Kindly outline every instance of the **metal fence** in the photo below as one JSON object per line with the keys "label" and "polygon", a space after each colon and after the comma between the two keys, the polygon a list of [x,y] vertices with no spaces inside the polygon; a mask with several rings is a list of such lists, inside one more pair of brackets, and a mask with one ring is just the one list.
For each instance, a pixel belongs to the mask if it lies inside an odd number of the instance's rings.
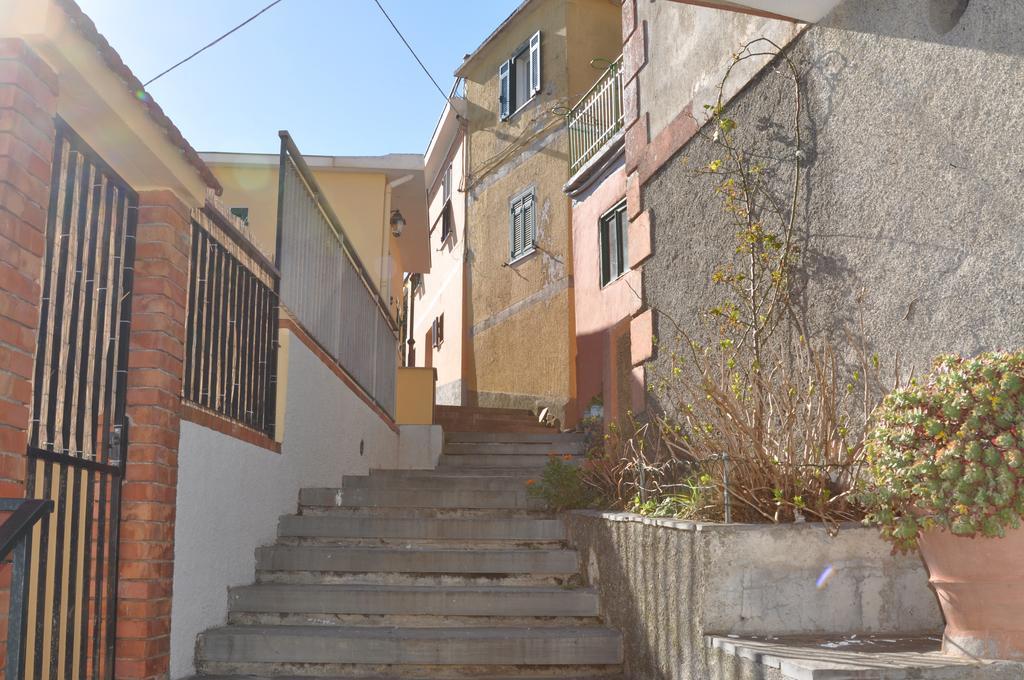
{"label": "metal fence", "polygon": [[275,433],[276,408],[278,301],[279,275],[273,264],[216,208],[209,204],[192,215],[191,261],[183,397],[192,403],[259,431],[272,439]]}
{"label": "metal fence", "polygon": [[37,524],[31,538],[24,665],[24,678],[112,678],[115,649],[121,492],[130,435],[126,413],[127,380],[138,203],[137,193],[63,121],[58,117],[41,286],[41,303],[33,384],[33,404],[29,434],[26,489],[28,497],[53,501],[54,511]]}
{"label": "metal fence", "polygon": [[623,121],[621,68],[622,60],[621,54],[591,88],[570,111],[567,118],[570,150],[570,174],[575,174],[607,143],[622,129]]}
{"label": "metal fence", "polygon": [[394,415],[398,346],[398,329],[385,303],[345,234],[339,219],[322,196],[320,188],[290,136],[282,131],[278,225],[277,265],[281,273],[281,301],[298,322],[389,416]]}

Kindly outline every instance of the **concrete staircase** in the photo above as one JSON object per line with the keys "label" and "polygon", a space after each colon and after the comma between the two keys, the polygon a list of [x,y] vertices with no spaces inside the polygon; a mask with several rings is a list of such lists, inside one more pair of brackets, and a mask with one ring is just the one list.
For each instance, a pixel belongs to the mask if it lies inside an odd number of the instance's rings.
{"label": "concrete staircase", "polygon": [[300,493],[299,514],[280,518],[277,543],[257,550],[256,584],[230,590],[228,625],[202,633],[197,641],[196,660],[200,678],[415,678],[436,680],[487,679],[618,679],[621,673],[622,641],[619,633],[602,625],[596,591],[580,586],[578,555],[564,546],[565,526],[526,494],[526,479],[537,476],[550,453],[582,455],[581,436],[534,429],[524,433],[466,432],[448,434],[438,469],[427,471],[373,471],[369,476],[345,478],[341,489],[306,488]]}

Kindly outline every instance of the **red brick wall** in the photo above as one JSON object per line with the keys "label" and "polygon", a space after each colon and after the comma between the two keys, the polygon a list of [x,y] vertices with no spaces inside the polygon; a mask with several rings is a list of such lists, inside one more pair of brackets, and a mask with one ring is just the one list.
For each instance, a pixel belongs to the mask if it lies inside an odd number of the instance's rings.
{"label": "red brick wall", "polygon": [[[158,190],[140,193],[128,379],[128,415],[131,421],[126,479],[124,483],[120,551],[119,615],[116,654],[117,679],[167,678],[169,672],[170,628],[174,526],[179,434],[190,243],[189,208],[171,192]],[[58,91],[56,74],[21,40],[0,40],[0,496],[24,496],[27,436],[40,298],[39,281],[45,249],[45,225],[50,185]],[[0,582],[0,624],[6,624],[6,588]]]}
{"label": "red brick wall", "polygon": [[119,679],[167,678],[169,669],[170,629],[178,443],[182,407],[180,397],[183,369],[190,234],[189,208],[168,190],[140,193],[127,399],[131,423],[126,480],[123,498],[121,538],[118,635],[116,653],[116,674]]}
{"label": "red brick wall", "polygon": [[[0,497],[23,498],[26,475],[26,449],[32,394],[32,382],[40,300],[39,281],[45,244],[45,226],[55,131],[52,118],[56,110],[57,77],[21,40],[1,39],[0,44]],[[0,660],[5,660],[10,569],[0,569]]]}
{"label": "red brick wall", "polygon": [[55,131],[53,117],[56,111],[57,77],[20,39],[2,39],[0,43],[0,497],[20,497],[24,495],[26,439],[32,393],[31,382],[36,344],[40,297],[39,281],[45,244],[45,226]]}

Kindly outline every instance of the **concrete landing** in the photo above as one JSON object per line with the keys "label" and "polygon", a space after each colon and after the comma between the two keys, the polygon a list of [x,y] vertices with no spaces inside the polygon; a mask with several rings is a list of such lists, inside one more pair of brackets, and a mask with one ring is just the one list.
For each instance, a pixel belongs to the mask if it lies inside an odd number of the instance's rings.
{"label": "concrete landing", "polygon": [[1024,663],[983,661],[942,655],[940,636],[867,635],[863,636],[850,635],[827,637],[794,636],[761,638],[720,636],[706,637],[711,653],[714,680],[743,680],[749,679],[780,680],[1019,680],[1024,677]]}

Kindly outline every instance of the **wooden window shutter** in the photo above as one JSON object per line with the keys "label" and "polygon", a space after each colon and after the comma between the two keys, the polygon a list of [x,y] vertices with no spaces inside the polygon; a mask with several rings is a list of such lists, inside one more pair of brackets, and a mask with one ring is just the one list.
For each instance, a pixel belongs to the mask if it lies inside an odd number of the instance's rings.
{"label": "wooden window shutter", "polygon": [[536,243],[536,226],[535,203],[535,195],[532,193],[523,198],[523,249],[526,250],[534,247]]}
{"label": "wooden window shutter", "polygon": [[510,239],[511,250],[510,254],[513,259],[522,253],[524,249],[523,232],[523,201],[520,199],[513,202],[511,209],[511,230]]}
{"label": "wooden window shutter", "polygon": [[503,121],[508,118],[511,111],[510,62],[505,61],[499,68],[499,91],[500,117]]}
{"label": "wooden window shutter", "polygon": [[540,32],[538,31],[531,37],[529,45],[531,89],[532,94],[540,93],[541,85],[541,65],[540,42]]}

